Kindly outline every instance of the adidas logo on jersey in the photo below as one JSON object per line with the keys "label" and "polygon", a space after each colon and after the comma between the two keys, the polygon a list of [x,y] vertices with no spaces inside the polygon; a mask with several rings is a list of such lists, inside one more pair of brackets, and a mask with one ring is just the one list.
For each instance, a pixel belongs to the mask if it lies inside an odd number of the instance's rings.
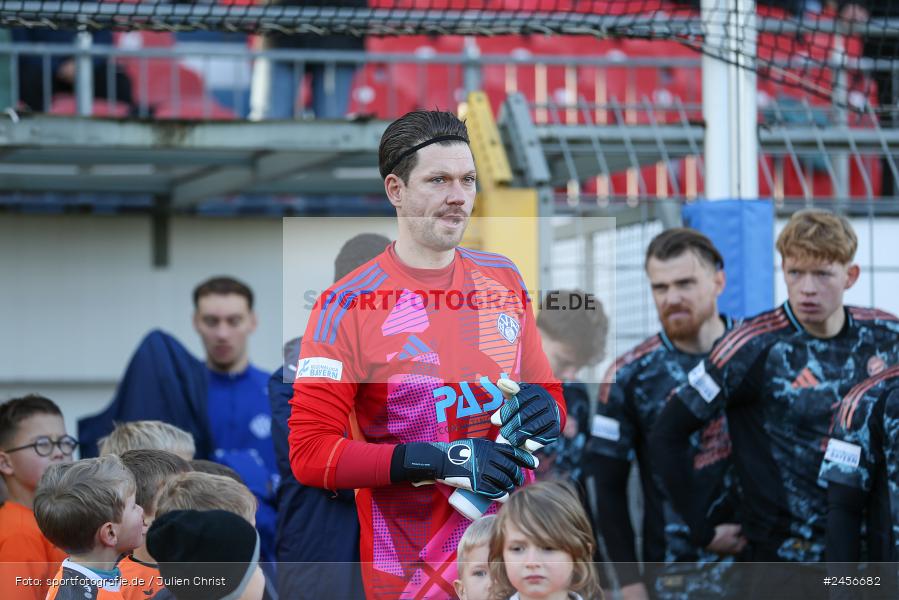
{"label": "adidas logo on jersey", "polygon": [[796,389],[801,388],[811,388],[820,385],[820,383],[808,367],[803,369],[792,383],[792,388]]}

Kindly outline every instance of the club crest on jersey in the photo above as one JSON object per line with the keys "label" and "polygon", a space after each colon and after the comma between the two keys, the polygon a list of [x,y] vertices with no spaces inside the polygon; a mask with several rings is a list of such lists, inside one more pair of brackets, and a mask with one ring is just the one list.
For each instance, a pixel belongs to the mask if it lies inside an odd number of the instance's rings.
{"label": "club crest on jersey", "polygon": [[505,313],[501,313],[497,319],[497,330],[504,339],[511,344],[515,342],[520,332],[520,325],[517,320]]}
{"label": "club crest on jersey", "polygon": [[463,465],[469,461],[471,457],[471,450],[465,443],[459,443],[449,447],[447,451],[447,456],[450,461],[451,462],[456,465]]}
{"label": "club crest on jersey", "polygon": [[250,421],[249,426],[251,433],[259,439],[265,439],[271,437],[271,416],[263,413],[257,415]]}
{"label": "club crest on jersey", "polygon": [[868,375],[872,377],[881,373],[886,369],[886,363],[880,356],[874,355],[868,360],[867,365],[867,371]]}

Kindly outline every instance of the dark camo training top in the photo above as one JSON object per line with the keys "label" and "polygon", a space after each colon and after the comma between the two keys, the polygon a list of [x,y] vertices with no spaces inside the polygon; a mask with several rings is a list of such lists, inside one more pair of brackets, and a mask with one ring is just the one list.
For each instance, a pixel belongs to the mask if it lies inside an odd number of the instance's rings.
{"label": "dark camo training top", "polygon": [[[679,351],[663,331],[642,342],[620,357],[611,367],[600,388],[597,414],[592,424],[592,436],[588,445],[589,451],[627,462],[637,459],[644,493],[645,526],[643,560],[649,562],[689,562],[718,560],[718,556],[700,549],[690,541],[688,529],[684,521],[673,508],[656,483],[648,454],[648,438],[656,419],[675,390],[687,380],[687,372],[706,356]],[[714,520],[716,514],[732,510],[731,486],[729,480],[731,444],[723,407],[712,421],[690,438],[696,486],[692,501],[695,507]],[[722,316],[727,332],[736,325],[732,319]]]}
{"label": "dark camo training top", "polygon": [[[817,477],[838,405],[852,387],[894,363],[899,353],[899,322],[895,316],[880,310],[846,307],[846,324],[836,337],[820,340],[804,331],[787,302],[776,309],[762,313],[729,333],[717,344],[711,355],[688,374],[688,382],[675,395],[699,420],[710,421],[716,419],[725,406],[733,449],[732,456],[745,500],[742,505],[743,531],[755,548],[754,560],[779,560],[816,562],[824,559],[827,492]],[[674,505],[679,509],[689,506],[691,499],[685,486],[670,486]]]}
{"label": "dark camo training top", "polygon": [[[891,546],[882,560],[894,562],[899,560],[899,364],[854,387],[844,399],[835,420],[832,438],[829,442],[820,473],[822,479],[862,489],[870,495],[873,502],[887,505],[875,508],[871,511],[879,514],[878,508],[887,508],[891,517]],[[885,477],[886,485],[881,484]]]}

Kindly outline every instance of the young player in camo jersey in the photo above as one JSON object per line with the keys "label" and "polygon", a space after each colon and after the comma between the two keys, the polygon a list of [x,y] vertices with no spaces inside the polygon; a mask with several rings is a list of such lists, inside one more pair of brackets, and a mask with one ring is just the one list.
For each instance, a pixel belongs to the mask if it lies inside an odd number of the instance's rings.
{"label": "young player in camo jersey", "polygon": [[[711,545],[718,554],[691,542],[687,526],[667,502],[655,482],[648,450],[648,435],[672,391],[687,380],[687,371],[712,348],[713,343],[734,325],[730,318],[718,314],[717,298],[725,286],[722,257],[708,237],[693,229],[675,228],[658,235],[647,248],[645,266],[663,330],[618,358],[604,379],[584,466],[588,481],[594,481],[599,527],[617,571],[624,598],[648,598],[648,587],[660,598],[687,598],[702,592],[723,597],[728,592],[726,574],[732,559],[721,555],[740,551],[745,541],[739,535],[739,525],[721,525],[720,534]],[[731,444],[722,410],[717,418],[690,439],[697,481],[696,508],[717,523],[733,520],[727,477]],[[638,556],[628,508],[627,488],[630,465],[635,458],[638,462],[644,499],[643,540],[642,557],[647,567],[642,580],[636,564]]]}
{"label": "young player in camo jersey", "polygon": [[899,323],[894,316],[882,311],[843,306],[843,295],[858,279],[859,267],[852,262],[858,241],[848,221],[824,210],[803,210],[794,214],[777,239],[777,247],[782,257],[788,302],[748,320],[718,342],[711,355],[689,372],[687,384],[678,389],[658,419],[651,441],[652,458],[676,507],[687,518],[695,543],[704,544],[713,538],[712,524],[700,514],[684,514],[690,510],[694,488],[689,447],[690,435],[714,418],[726,406],[735,467],[743,496],[741,507],[743,532],[750,544],[749,559],[758,562],[781,562],[781,566],[768,564],[750,579],[753,597],[820,595],[823,567],[797,564],[822,561],[825,553],[826,490],[818,483],[818,473],[836,406],[852,387],[892,360],[899,349]]}
{"label": "young player in camo jersey", "polygon": [[[826,529],[826,560],[834,565],[829,574],[836,579],[849,579],[846,585],[834,585],[831,596],[835,599],[852,597],[859,590],[850,583],[853,577],[877,577],[881,594],[893,598],[897,597],[896,564],[878,567],[878,563],[894,563],[899,561],[899,364],[885,370],[853,388],[841,403],[821,468],[821,479],[828,483],[828,507]],[[861,559],[863,546],[869,567],[863,571],[855,569]]]}

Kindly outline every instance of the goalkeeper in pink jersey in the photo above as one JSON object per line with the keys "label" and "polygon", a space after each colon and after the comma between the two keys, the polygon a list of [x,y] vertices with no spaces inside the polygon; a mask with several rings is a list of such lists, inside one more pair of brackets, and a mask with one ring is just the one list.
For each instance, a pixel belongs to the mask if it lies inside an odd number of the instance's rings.
{"label": "goalkeeper in pink jersey", "polygon": [[[465,488],[500,502],[531,477],[537,459],[520,448],[554,443],[564,425],[565,408],[560,385],[543,353],[527,291],[516,265],[501,255],[459,247],[473,208],[476,192],[476,171],[465,124],[450,112],[420,111],[407,114],[387,127],[379,147],[379,165],[388,198],[398,213],[398,237],[384,252],[337,282],[317,300],[303,338],[289,420],[290,464],[300,483],[329,489],[356,488],[361,531],[361,557],[367,597],[440,599],[454,597],[456,544],[470,522],[454,511],[447,501],[455,488]],[[489,420],[505,401],[496,381],[503,376],[522,383],[520,392],[506,403],[500,428]],[[494,443],[499,432],[510,444]]]}

